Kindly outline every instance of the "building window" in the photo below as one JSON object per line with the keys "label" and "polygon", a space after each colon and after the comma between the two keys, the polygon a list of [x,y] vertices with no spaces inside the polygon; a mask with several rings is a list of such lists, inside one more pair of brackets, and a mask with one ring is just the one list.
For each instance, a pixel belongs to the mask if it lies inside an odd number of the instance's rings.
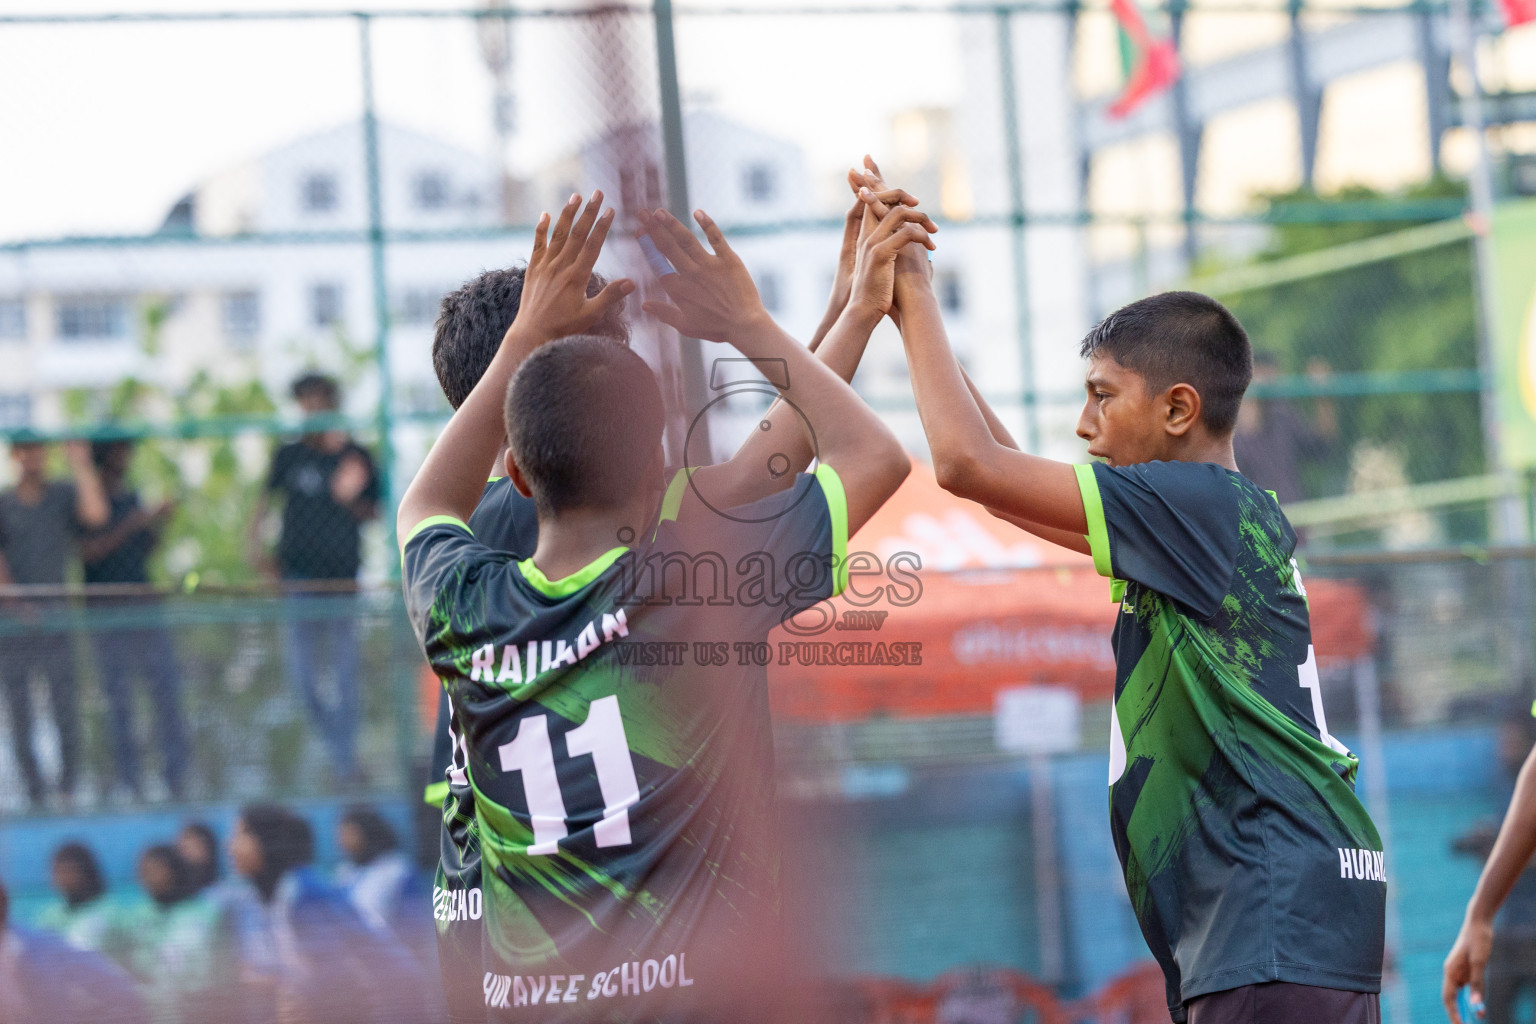
{"label": "building window", "polygon": [[0,393],[0,429],[12,430],[25,428],[31,425],[32,407],[32,396],[24,392],[19,393]]}
{"label": "building window", "polygon": [[260,297],[256,291],[236,291],[223,296],[222,321],[224,334],[234,348],[247,351],[260,333]]}
{"label": "building window", "polygon": [[21,340],[26,338],[26,309],[24,299],[0,299],[0,339],[11,340]]}
{"label": "building window", "polygon": [[341,285],[333,283],[322,283],[311,286],[310,295],[311,323],[318,328],[326,328],[338,325],[343,321],[343,291]]}
{"label": "building window", "polygon": [[959,275],[951,271],[947,271],[936,275],[935,288],[943,311],[947,313],[959,313],[963,311],[964,303],[963,289]]}
{"label": "building window", "polygon": [[773,271],[765,271],[755,276],[755,280],[763,306],[770,313],[778,313],[782,305],[782,290],[780,277],[778,273]]}
{"label": "building window", "polygon": [[440,311],[441,303],[446,290],[435,288],[409,288],[399,291],[392,319],[399,324],[415,325],[435,323]]}
{"label": "building window", "polygon": [[329,172],[313,172],[304,177],[301,186],[301,206],[304,211],[310,213],[323,213],[335,210],[339,204],[339,194],[336,176]]}
{"label": "building window", "polygon": [[425,171],[417,174],[412,180],[412,202],[417,209],[427,211],[436,211],[446,209],[450,204],[450,190],[447,175],[440,171]]}
{"label": "building window", "polygon": [[746,199],[750,202],[761,204],[772,202],[776,198],[777,185],[775,169],[771,164],[760,162],[747,165],[744,170],[743,179],[743,188]]}
{"label": "building window", "polygon": [[70,341],[113,340],[125,338],[129,335],[129,305],[124,299],[105,297],[77,297],[59,299],[56,306],[56,333],[60,339]]}

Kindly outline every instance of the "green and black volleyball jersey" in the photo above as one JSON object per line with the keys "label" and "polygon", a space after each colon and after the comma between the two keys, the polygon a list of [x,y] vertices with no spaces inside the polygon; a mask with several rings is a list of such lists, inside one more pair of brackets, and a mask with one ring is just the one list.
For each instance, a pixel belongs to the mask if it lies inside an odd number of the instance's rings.
{"label": "green and black volleyball jersey", "polygon": [[1274,498],[1241,475],[1213,464],[1155,462],[1125,467],[1077,466],[1096,568],[1124,588],[1113,638],[1117,668],[1110,757],[1110,806],[1113,837],[1143,935],[1164,970],[1173,1020],[1184,1021],[1183,1003],[1202,994],[1273,980],[1369,993],[1380,991],[1386,889],[1382,841],[1354,789],[1358,760],[1326,732],[1304,587],[1293,557],[1296,537]]}
{"label": "green and black volleyball jersey", "polygon": [[[441,695],[426,800],[442,810],[438,865],[434,881],[432,911],[437,930],[440,967],[451,1022],[462,1024],[485,1019],[482,990],[481,921],[484,895],[481,887],[478,827],[460,730],[445,686]],[[468,524],[476,539],[486,546],[520,559],[533,555],[537,542],[537,513],[533,500],[519,494],[507,476],[490,479]]]}
{"label": "green and black volleyball jersey", "polygon": [[626,1021],[733,1004],[765,964],[753,956],[776,932],[778,856],[774,828],[772,746],[763,673],[752,655],[782,619],[831,595],[846,570],[847,513],[841,483],[824,465],[783,493],[722,517],[706,511],[659,525],[653,537],[622,543],[573,576],[549,581],[532,562],[484,547],[456,520],[428,520],[411,533],[404,548],[406,605],[428,658],[450,693],[473,792],[481,855],[483,996],[489,1021]]}
{"label": "green and black volleyball jersey", "polygon": [[[538,527],[536,507],[532,499],[518,493],[508,477],[493,477],[487,482],[480,501],[467,523],[473,534],[485,546],[523,558],[531,556],[537,545]],[[434,732],[430,771],[424,797],[427,803],[438,806],[449,791],[449,776],[454,768],[454,748],[448,702],[445,691],[439,706],[437,726]]]}
{"label": "green and black volleyball jersey", "polygon": [[[437,930],[440,965],[451,1020],[456,1024],[483,1019],[481,919],[483,912],[478,825],[461,734],[445,685],[440,701],[425,801],[442,809],[438,864],[434,881],[432,911]],[[508,553],[518,560],[531,556],[537,547],[538,523],[535,501],[518,493],[508,477],[492,477],[468,523],[473,536],[488,548]],[[674,473],[660,509],[660,520],[675,519],[687,484],[687,471]]]}
{"label": "green and black volleyball jersey", "polygon": [[[487,547],[514,555],[519,559],[530,557],[537,547],[538,525],[536,505],[532,498],[521,495],[512,484],[509,477],[491,477],[468,524],[475,538]],[[438,806],[449,792],[455,753],[449,706],[445,690],[439,709],[437,726],[434,732],[430,771],[424,797],[427,803]],[[661,519],[674,519],[680,506],[689,474],[681,469],[673,475],[662,505]]]}

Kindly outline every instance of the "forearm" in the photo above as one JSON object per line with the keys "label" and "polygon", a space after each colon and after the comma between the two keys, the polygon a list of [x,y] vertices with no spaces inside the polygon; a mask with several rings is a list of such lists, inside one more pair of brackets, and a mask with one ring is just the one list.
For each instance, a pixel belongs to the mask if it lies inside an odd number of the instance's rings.
{"label": "forearm", "polygon": [[914,396],[935,469],[941,480],[949,476],[962,483],[963,469],[976,454],[996,443],[968,388],[947,339],[937,305],[930,288],[914,288],[902,303],[902,331]]}
{"label": "forearm", "polygon": [[[746,504],[782,490],[790,484],[794,474],[804,471],[817,454],[799,421],[798,403],[794,403],[795,381],[791,376],[790,401],[777,400],[766,417],[768,430],[754,430],[730,460],[718,467],[708,467],[699,471],[707,476],[718,472],[725,480],[725,492],[733,503]],[[848,306],[837,320],[814,357],[845,382],[851,382],[865,351],[874,326],[879,322],[878,314]],[[777,476],[763,470],[774,455],[783,455],[788,461],[787,471]]]}
{"label": "forearm", "polygon": [[856,200],[845,215],[844,229],[836,268],[826,310],[807,347],[811,352],[817,352],[826,337],[841,317],[851,295],[853,274],[856,257],[856,250],[866,212],[865,204]]}
{"label": "forearm", "polygon": [[270,509],[270,491],[264,489],[259,494],[247,522],[246,539],[248,551],[257,552],[263,547],[262,540],[262,534]]}
{"label": "forearm", "polygon": [[1011,514],[1005,511],[990,507],[986,510],[995,517],[1019,528],[1038,538],[1055,545],[1087,555],[1091,555],[1092,551],[1086,536],[1069,531],[1045,526]]}
{"label": "forearm", "polygon": [[[1091,554],[1091,548],[1085,536],[1074,532],[1045,526],[1012,514],[1004,510],[988,507],[990,514],[1052,544],[1085,554]],[[983,416],[995,443],[1019,451],[1019,446],[995,412],[986,401],[962,365],[961,373],[966,385]]]}
{"label": "forearm", "polygon": [[1087,534],[1086,517],[1073,466],[1021,452],[997,441],[950,348],[933,292],[925,281],[897,293],[902,312],[902,331],[916,403],[940,484],[950,492],[1025,521],[1072,534]]}
{"label": "forearm", "polygon": [[146,521],[142,515],[135,514],[127,517],[115,526],[105,532],[86,539],[80,545],[81,559],[87,563],[95,563],[106,557],[123,545],[127,540],[144,527]]}
{"label": "forearm", "polygon": [[1532,750],[1521,770],[1510,806],[1467,910],[1468,920],[1491,922],[1536,850],[1536,750]]}
{"label": "forearm", "polygon": [[489,367],[459,409],[454,413],[404,494],[397,517],[397,530],[402,539],[419,523],[432,516],[446,515],[467,521],[483,494],[485,469],[501,448],[505,434],[504,403],[509,381],[527,353],[537,347],[538,337],[533,330],[520,328],[521,319],[513,324]]}
{"label": "forearm", "polygon": [[[730,341],[744,356],[755,361],[782,359],[787,367],[789,387],[782,393],[808,421],[813,437],[801,436],[806,443],[800,455],[808,463],[812,444],[824,463],[853,458],[857,452],[879,452],[895,440],[888,429],[847,384],[857,366],[856,352],[862,355],[862,345],[854,344],[856,325],[850,320],[847,336],[825,347],[835,367],[801,346],[768,317],[762,315],[749,323]],[[780,415],[798,420],[792,410],[780,409]],[[846,377],[840,376],[838,368],[846,370]]]}
{"label": "forearm", "polygon": [[998,444],[1016,450],[1020,450],[1019,446],[995,412],[986,401],[962,365],[960,371],[965,384],[984,419],[991,435]]}
{"label": "forearm", "polygon": [[835,288],[827,308],[810,341],[806,347],[810,351],[814,353],[818,351],[829,334],[841,318],[847,303],[847,296],[846,291],[840,296]]}
{"label": "forearm", "polygon": [[76,515],[80,522],[89,528],[101,528],[110,521],[110,504],[99,476],[91,465],[76,467],[74,474],[76,498]]}

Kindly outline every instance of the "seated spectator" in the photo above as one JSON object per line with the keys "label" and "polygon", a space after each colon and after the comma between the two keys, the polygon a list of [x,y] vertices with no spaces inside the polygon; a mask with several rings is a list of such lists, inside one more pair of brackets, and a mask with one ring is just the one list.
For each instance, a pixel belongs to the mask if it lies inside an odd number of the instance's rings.
{"label": "seated spectator", "polygon": [[338,874],[337,880],[364,921],[376,929],[393,930],[414,876],[414,865],[400,849],[395,830],[372,807],[354,806],[345,811],[338,828],[338,843],[346,859]]}
{"label": "seated spectator", "polygon": [[232,980],[232,954],[222,913],[213,902],[192,892],[189,868],[172,845],[155,845],[142,852],[138,866],[140,882],[148,898],[128,915],[133,937],[128,966],[139,982],[159,1024],[186,1024],[223,1019],[223,1001]]}
{"label": "seated spectator", "polygon": [[341,1024],[387,1022],[414,1024],[430,1017],[423,991],[426,980],[410,953],[391,937],[367,926],[340,889],[328,884],[312,866],[315,844],[309,822],[286,809],[268,804],[245,807],[228,846],[235,870],[254,885],[255,899],[244,907],[237,924],[243,984],[249,996],[248,1016]]}
{"label": "seated spectator", "polygon": [[[134,682],[142,682],[154,712],[151,716],[155,749],[162,753],[166,786],[173,800],[184,797],[189,746],[181,708],[181,679],[173,638],[165,625],[158,597],[148,595],[92,597],[90,607],[132,617],[128,624],[93,630],[98,669],[108,706],[116,780],[134,800],[142,799],[139,746],[135,736]],[[109,521],[102,527],[87,533],[80,543],[86,585],[131,584],[147,587],[150,581],[148,562],[176,505],[170,501],[146,508],[126,477],[134,446],[122,440],[93,443],[92,458],[109,502]]]}
{"label": "seated spectator", "polygon": [[131,979],[121,968],[101,954],[73,947],[54,936],[10,924],[7,890],[0,884],[0,1021],[30,1024],[77,1024],[81,1022],[110,1021],[114,1024],[146,1024],[151,1018]]}
{"label": "seated spectator", "polygon": [[127,958],[122,907],[108,896],[101,868],[93,852],[81,842],[69,842],[60,846],[53,854],[51,865],[51,881],[60,899],[43,911],[38,920],[39,927],[56,933],[76,948],[105,953],[121,963]]}
{"label": "seated spectator", "polygon": [[186,866],[188,886],[194,894],[204,892],[219,882],[221,874],[217,838],[211,827],[202,822],[195,821],[184,824],[176,839],[176,848]]}

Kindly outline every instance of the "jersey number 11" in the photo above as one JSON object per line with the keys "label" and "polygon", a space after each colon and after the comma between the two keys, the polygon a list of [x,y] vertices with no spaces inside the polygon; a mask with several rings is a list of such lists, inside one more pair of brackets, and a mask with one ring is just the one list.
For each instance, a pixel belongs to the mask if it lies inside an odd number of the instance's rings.
{"label": "jersey number 11", "polygon": [[[604,808],[601,819],[592,827],[597,847],[627,846],[632,842],[628,808],[639,800],[638,786],[616,694],[592,702],[585,722],[566,733],[567,754],[572,757],[587,755],[592,756]],[[524,718],[514,739],[498,748],[501,769],[505,772],[521,771],[534,842],[526,848],[529,856],[556,854],[559,841],[569,835],[567,810],[559,785],[546,714]]]}

